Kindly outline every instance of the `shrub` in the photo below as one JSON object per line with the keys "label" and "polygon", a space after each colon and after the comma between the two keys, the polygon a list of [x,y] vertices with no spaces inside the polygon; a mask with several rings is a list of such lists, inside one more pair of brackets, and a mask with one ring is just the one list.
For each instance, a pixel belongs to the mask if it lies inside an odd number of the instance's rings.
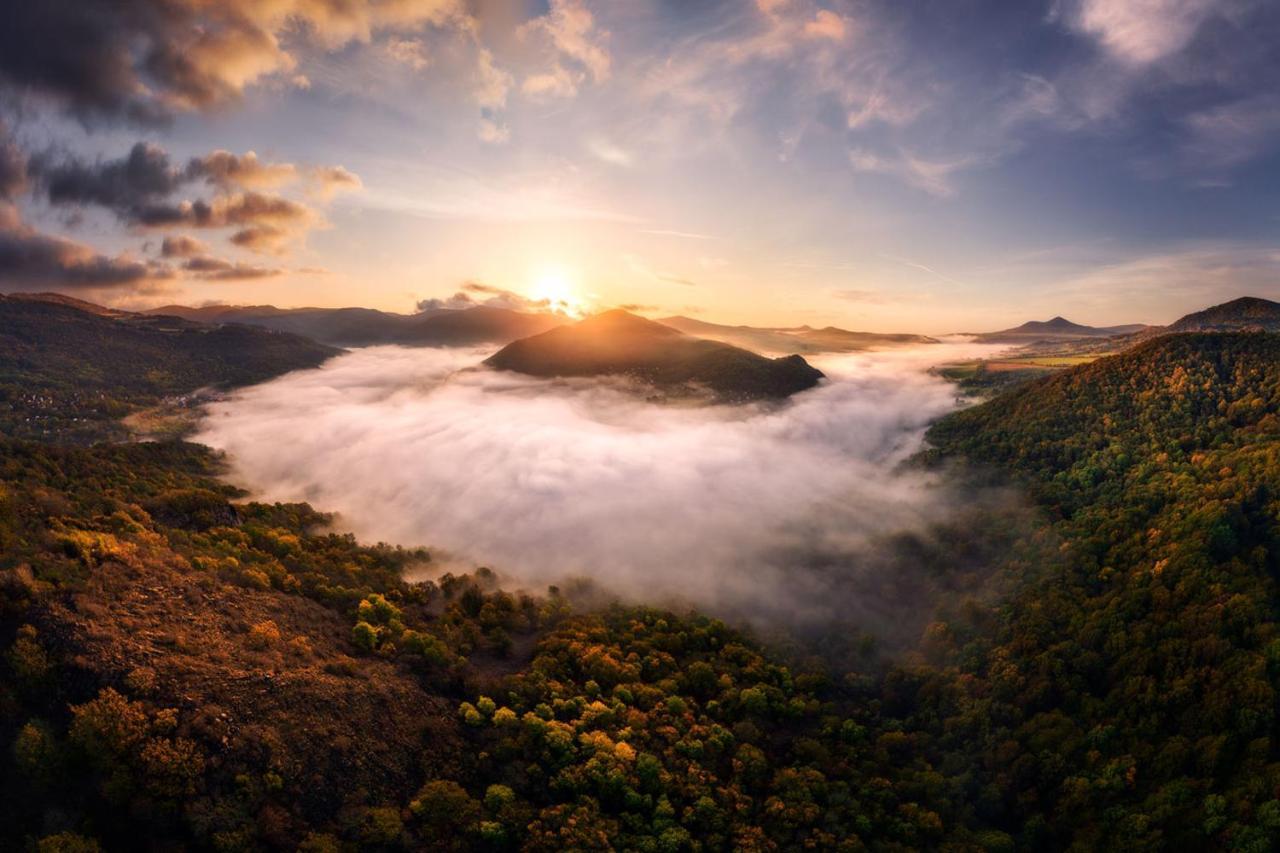
{"label": "shrub", "polygon": [[281,633],[274,620],[266,620],[252,626],[248,633],[248,641],[251,648],[261,650],[269,648],[279,643],[281,639]]}

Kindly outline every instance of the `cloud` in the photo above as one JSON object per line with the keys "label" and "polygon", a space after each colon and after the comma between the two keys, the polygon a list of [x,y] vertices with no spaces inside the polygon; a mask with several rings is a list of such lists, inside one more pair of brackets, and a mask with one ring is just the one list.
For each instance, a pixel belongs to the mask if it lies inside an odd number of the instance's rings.
{"label": "cloud", "polygon": [[1053,17],[1064,22],[1075,31],[1092,37],[1110,54],[1123,62],[1133,65],[1149,64],[1178,52],[1185,48],[1202,24],[1228,5],[1220,0],[1068,0],[1054,6]]}
{"label": "cloud", "polygon": [[229,237],[229,241],[237,246],[259,254],[280,253],[291,237],[289,232],[279,227],[273,225],[263,224],[240,229],[235,232]]}
{"label": "cloud", "polygon": [[829,39],[835,41],[842,41],[845,37],[848,24],[847,19],[829,10],[823,9],[818,11],[814,19],[804,25],[804,34],[811,38]]}
{"label": "cloud", "polygon": [[524,312],[546,312],[555,310],[553,304],[548,299],[533,299],[512,291],[479,282],[470,281],[463,284],[461,289],[448,298],[428,298],[417,301],[417,308],[419,312],[444,309],[449,310],[465,309],[480,306],[506,309]]}
{"label": "cloud", "polygon": [[419,313],[444,310],[461,310],[476,307],[479,303],[464,291],[458,291],[450,297],[444,298],[433,297],[420,300],[416,302],[416,309]]}
{"label": "cloud", "polygon": [[524,79],[521,89],[524,93],[536,99],[555,97],[565,98],[574,96],[578,90],[578,81],[575,75],[561,65],[555,64],[549,72],[532,74]]}
{"label": "cloud", "polygon": [[864,617],[872,602],[853,590],[875,588],[876,555],[885,539],[908,536],[915,544],[973,498],[953,493],[928,474],[900,470],[899,463],[918,448],[927,422],[955,406],[954,387],[924,371],[928,364],[972,351],[938,344],[928,351],[843,357],[821,364],[831,380],[782,406],[669,407],[651,404],[616,382],[544,381],[475,367],[485,353],[462,350],[375,348],[344,355],[319,368],[245,390],[211,407],[196,439],[227,452],[233,479],[267,500],[308,500],[338,512],[338,527],[366,540],[436,547],[454,558],[485,565],[532,588],[584,575],[614,592],[648,601],[677,597],[719,610]]}
{"label": "cloud", "polygon": [[192,274],[197,278],[209,280],[250,280],[278,276],[283,270],[245,264],[207,256],[197,256],[189,259],[182,265],[184,270]]}
{"label": "cloud", "polygon": [[223,149],[199,158],[193,158],[188,164],[186,174],[190,179],[201,178],[208,183],[225,190],[231,188],[252,189],[281,187],[297,180],[298,170],[295,165],[288,163],[265,163],[259,160],[255,152],[250,151],[240,157]]}
{"label": "cloud", "polygon": [[713,236],[699,233],[665,229],[639,229],[639,233],[661,236],[668,236],[682,239],[699,240],[711,240],[715,239]]}
{"label": "cloud", "polygon": [[167,236],[163,239],[161,247],[161,255],[166,258],[192,258],[207,253],[207,246],[197,239],[184,235]]}
{"label": "cloud", "polygon": [[0,201],[0,280],[6,288],[37,287],[82,288],[130,286],[137,287],[171,278],[172,274],[167,268],[135,260],[125,255],[110,257],[99,253],[90,247],[61,237],[43,234],[24,224],[11,204]]}
{"label": "cloud", "polygon": [[51,204],[99,205],[109,209],[128,221],[139,221],[147,208],[161,203],[192,178],[172,164],[168,155],[162,148],[146,142],[137,142],[125,157],[89,164],[72,157],[55,163],[50,155],[37,156],[31,165]]}
{"label": "cloud", "polygon": [[407,66],[416,71],[422,71],[432,63],[427,53],[422,39],[391,36],[382,45],[383,52],[394,61]]}
{"label": "cloud", "polygon": [[177,204],[152,205],[130,212],[134,223],[149,227],[165,227],[177,225],[196,228],[221,228],[231,226],[267,226],[279,229],[304,229],[316,223],[319,217],[312,209],[303,204],[279,195],[254,192],[246,192],[216,197],[209,201],[182,202]]}
{"label": "cloud", "polygon": [[[582,0],[551,0],[547,14],[526,23],[519,32],[524,37],[539,35],[546,37],[561,59],[572,63],[581,71],[566,82],[550,88],[534,85],[540,94],[574,95],[583,77],[589,75],[593,82],[599,83],[609,79],[611,68],[611,57],[605,46],[610,33],[597,29],[593,15]],[[558,60],[551,75],[563,80],[571,76]],[[539,75],[533,79],[544,78],[548,75]]]}
{"label": "cloud", "polygon": [[510,130],[508,126],[496,119],[488,117],[482,117],[478,125],[477,136],[481,141],[490,144],[501,144],[510,140]]}
{"label": "cloud", "polygon": [[0,204],[11,200],[27,189],[27,158],[24,152],[10,136],[6,124],[0,120]]}
{"label": "cloud", "polygon": [[127,286],[140,287],[173,277],[167,267],[136,260],[127,256],[108,257],[83,244],[57,236],[41,233],[24,222],[14,200],[28,188],[28,161],[25,153],[10,136],[6,125],[0,121],[0,286],[7,289],[25,287],[58,287],[83,288]]}
{"label": "cloud", "polygon": [[627,167],[633,165],[634,157],[630,152],[606,139],[597,137],[587,143],[588,150],[596,157],[604,162],[619,166]]}
{"label": "cloud", "polygon": [[493,53],[485,48],[479,48],[477,55],[477,85],[475,96],[477,102],[482,108],[497,109],[505,107],[513,79],[510,73],[497,66]]}
{"label": "cloud", "polygon": [[1181,155],[1182,173],[1210,177],[1226,173],[1230,170],[1280,146],[1280,94],[1267,93],[1193,112],[1182,121],[1187,134]]}
{"label": "cloud", "polygon": [[1152,323],[1168,323],[1187,313],[1240,296],[1257,296],[1280,300],[1280,245],[1258,246],[1229,242],[1199,242],[1120,259],[1109,263],[1090,263],[1086,270],[1059,279],[1047,288],[1048,301],[1055,311],[1087,311],[1096,316],[1115,316],[1120,313]]}
{"label": "cloud", "polygon": [[481,305],[519,311],[545,311],[550,309],[551,303],[546,299],[533,299],[509,290],[479,282],[471,281],[463,285],[460,295],[469,295],[476,299]]}
{"label": "cloud", "polygon": [[375,32],[412,30],[427,24],[467,28],[470,20],[458,0],[351,0],[337,4],[328,0],[227,0],[215,4],[197,0],[118,0],[87,5],[77,0],[43,0],[37,3],[20,3],[6,10],[5,25],[0,31],[0,79],[17,91],[54,100],[84,119],[119,118],[143,122],[159,122],[176,112],[210,109],[238,99],[247,87],[274,76],[293,76],[298,61],[286,41],[312,43],[330,51],[352,42],[369,42]]}
{"label": "cloud", "polygon": [[[97,205],[107,208],[128,225],[145,228],[185,227],[207,229],[238,228],[231,240],[234,244],[258,252],[277,252],[324,221],[318,212],[308,205],[272,192],[261,192],[253,188],[282,186],[297,181],[302,170],[291,163],[265,163],[252,151],[240,156],[223,150],[192,158],[180,169],[161,147],[138,141],[124,158],[87,163],[71,156],[57,161],[52,155],[42,155],[34,160],[31,168],[52,205]],[[315,194],[327,199],[339,190],[360,188],[360,178],[340,166],[309,168],[306,173]],[[201,182],[216,188],[211,199],[172,200],[185,186]]]}
{"label": "cloud", "polygon": [[890,155],[880,155],[865,149],[855,148],[849,152],[849,161],[855,171],[893,176],[932,195],[943,197],[954,195],[955,189],[951,179],[951,174],[973,164],[968,158],[954,161],[939,161],[924,159],[904,150],[900,150]]}
{"label": "cloud", "polygon": [[897,294],[888,294],[877,290],[855,289],[841,289],[832,292],[832,295],[841,300],[855,303],[877,305],[890,304],[895,302],[904,301],[905,297]]}
{"label": "cloud", "polygon": [[318,194],[323,198],[328,199],[340,192],[356,191],[363,188],[363,183],[357,175],[341,166],[320,167],[311,170],[310,176]]}

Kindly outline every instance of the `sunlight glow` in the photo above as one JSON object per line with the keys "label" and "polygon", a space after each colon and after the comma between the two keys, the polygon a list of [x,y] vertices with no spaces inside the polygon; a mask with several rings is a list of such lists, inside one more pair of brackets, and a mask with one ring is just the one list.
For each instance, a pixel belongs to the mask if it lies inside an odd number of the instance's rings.
{"label": "sunlight glow", "polygon": [[529,292],[529,297],[536,301],[545,302],[548,310],[581,318],[587,311],[587,306],[579,294],[574,282],[569,274],[561,268],[550,268],[539,274]]}

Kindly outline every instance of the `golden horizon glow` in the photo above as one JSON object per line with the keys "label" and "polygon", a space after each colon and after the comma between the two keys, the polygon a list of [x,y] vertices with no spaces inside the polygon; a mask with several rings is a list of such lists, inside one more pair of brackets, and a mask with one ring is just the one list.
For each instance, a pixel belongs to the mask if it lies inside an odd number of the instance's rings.
{"label": "golden horizon glow", "polygon": [[576,285],[576,277],[561,266],[547,268],[539,272],[527,293],[528,297],[536,302],[543,302],[548,310],[578,318],[584,317],[591,311],[591,307],[581,295]]}

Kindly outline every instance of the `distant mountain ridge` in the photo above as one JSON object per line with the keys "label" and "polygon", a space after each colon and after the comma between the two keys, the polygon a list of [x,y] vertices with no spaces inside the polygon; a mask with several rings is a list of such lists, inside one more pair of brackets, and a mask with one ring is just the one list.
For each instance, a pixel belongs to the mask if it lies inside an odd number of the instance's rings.
{"label": "distant mountain ridge", "polygon": [[717,400],[727,403],[766,399],[780,399],[815,386],[824,376],[797,354],[772,359],[723,342],[692,337],[674,328],[616,309],[509,344],[484,362],[491,367],[542,377],[583,377],[609,375],[629,376],[660,387],[699,386],[710,390]]}
{"label": "distant mountain ridge", "polygon": [[829,352],[851,352],[886,347],[939,343],[936,339],[924,335],[863,332],[851,331],[832,326],[816,329],[807,326],[795,327],[767,327],[733,326],[713,323],[683,316],[659,318],[656,322],[696,337],[724,342],[749,349],[776,352],[810,354]]}
{"label": "distant mountain ridge", "polygon": [[1111,337],[1134,334],[1150,328],[1144,324],[1133,324],[1105,327],[1092,327],[1072,322],[1061,316],[1056,316],[1047,321],[1029,321],[1019,326],[994,332],[975,335],[979,342],[990,343],[1009,343]]}
{"label": "distant mountain ridge", "polygon": [[503,308],[480,306],[456,310],[444,309],[409,315],[358,307],[281,309],[274,306],[212,306],[193,308],[177,305],[170,305],[148,311],[152,315],[170,315],[205,323],[235,323],[262,327],[298,334],[335,346],[362,346],[382,344],[396,344],[412,346],[461,346],[485,344],[503,344],[562,325],[568,320],[561,315],[546,313],[525,313]]}

